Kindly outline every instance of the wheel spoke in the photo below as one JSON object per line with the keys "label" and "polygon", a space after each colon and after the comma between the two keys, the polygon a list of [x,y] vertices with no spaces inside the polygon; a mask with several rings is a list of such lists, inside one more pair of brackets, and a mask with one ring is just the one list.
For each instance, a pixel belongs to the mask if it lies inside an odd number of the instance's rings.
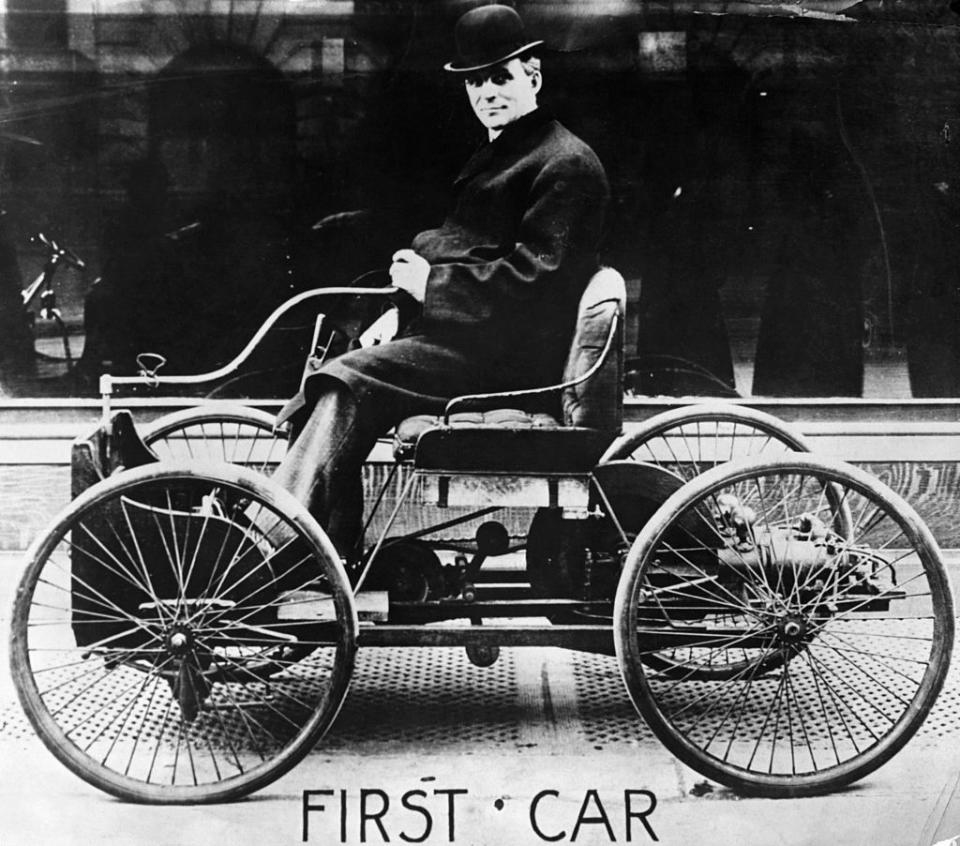
{"label": "wheel spoke", "polygon": [[[674,510],[661,509],[638,537],[623,574],[616,605],[618,653],[635,702],[662,739],[686,763],[731,786],[772,796],[813,794],[845,784],[876,768],[917,729],[941,686],[952,642],[953,620],[950,595],[939,554],[896,495],[870,476],[839,463],[792,455],[716,469],[688,483],[677,495]],[[691,641],[659,649],[627,634],[638,623],[647,632],[658,619],[665,633],[696,629]],[[702,528],[686,532],[696,543],[684,545],[675,541],[693,517]]]}
{"label": "wheel spoke", "polygon": [[[355,638],[351,591],[339,563],[322,552],[325,546],[305,511],[284,514],[271,487],[251,470],[191,471],[148,465],[110,477],[66,512],[63,525],[38,547],[27,567],[14,611],[11,659],[26,671],[13,674],[23,700],[51,748],[66,765],[95,785],[130,800],[192,802],[239,797],[283,771],[308,752],[335,716],[345,695]],[[274,554],[296,551],[298,574],[282,590],[273,577]],[[304,607],[320,601],[322,620],[290,610],[289,592],[309,585],[313,590]],[[289,546],[266,549],[253,522],[283,530]],[[253,460],[259,456],[244,436],[240,452]],[[211,447],[220,438],[210,429]]]}
{"label": "wheel spoke", "polygon": [[274,430],[272,416],[252,409],[233,407],[228,410],[200,409],[177,413],[159,421],[143,435],[144,442],[163,459],[174,458],[209,459],[249,467],[266,475],[284,454],[287,441],[286,432]]}

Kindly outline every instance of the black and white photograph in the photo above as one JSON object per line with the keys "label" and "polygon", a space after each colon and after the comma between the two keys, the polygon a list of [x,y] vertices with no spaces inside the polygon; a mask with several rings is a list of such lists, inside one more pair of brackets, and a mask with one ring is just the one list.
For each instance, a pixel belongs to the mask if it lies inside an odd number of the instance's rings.
{"label": "black and white photograph", "polygon": [[548,843],[758,846],[960,846],[960,668],[954,652],[960,566],[960,3],[955,0],[0,0],[0,846],[264,846],[402,843],[519,846]]}

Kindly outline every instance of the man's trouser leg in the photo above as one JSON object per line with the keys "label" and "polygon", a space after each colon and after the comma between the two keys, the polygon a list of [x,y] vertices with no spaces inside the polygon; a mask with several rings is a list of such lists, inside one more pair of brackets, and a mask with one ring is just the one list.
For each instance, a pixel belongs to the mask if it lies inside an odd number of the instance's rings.
{"label": "man's trouser leg", "polygon": [[304,504],[325,530],[341,555],[349,558],[358,542],[362,524],[363,507],[362,466],[378,435],[368,433],[361,427],[356,403],[349,389],[340,383],[332,380],[320,395],[314,407],[273,476],[273,480]]}

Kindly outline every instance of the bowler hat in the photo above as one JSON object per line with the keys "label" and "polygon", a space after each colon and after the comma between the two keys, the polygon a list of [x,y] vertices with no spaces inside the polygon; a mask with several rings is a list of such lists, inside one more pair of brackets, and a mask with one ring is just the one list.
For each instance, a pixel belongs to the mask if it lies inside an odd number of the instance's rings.
{"label": "bowler hat", "polygon": [[445,70],[455,72],[470,72],[498,64],[518,56],[543,43],[542,40],[529,41],[519,14],[511,7],[496,4],[478,7],[467,12],[456,22],[455,39],[458,56],[444,66]]}

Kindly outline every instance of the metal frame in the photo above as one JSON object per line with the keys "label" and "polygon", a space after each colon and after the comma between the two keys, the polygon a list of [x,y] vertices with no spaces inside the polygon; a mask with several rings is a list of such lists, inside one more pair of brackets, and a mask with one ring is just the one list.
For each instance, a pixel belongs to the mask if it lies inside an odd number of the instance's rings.
{"label": "metal frame", "polygon": [[328,296],[390,296],[399,290],[393,287],[367,288],[342,286],[311,289],[286,300],[271,313],[241,351],[231,361],[217,369],[199,374],[160,376],[157,372],[166,364],[166,359],[159,354],[147,352],[138,355],[137,360],[141,370],[137,375],[127,376],[100,375],[99,390],[101,401],[102,420],[105,425],[109,424],[112,397],[114,386],[127,385],[139,385],[153,387],[161,385],[195,385],[213,381],[235,373],[249,357],[266,334],[282,316],[303,302]]}

